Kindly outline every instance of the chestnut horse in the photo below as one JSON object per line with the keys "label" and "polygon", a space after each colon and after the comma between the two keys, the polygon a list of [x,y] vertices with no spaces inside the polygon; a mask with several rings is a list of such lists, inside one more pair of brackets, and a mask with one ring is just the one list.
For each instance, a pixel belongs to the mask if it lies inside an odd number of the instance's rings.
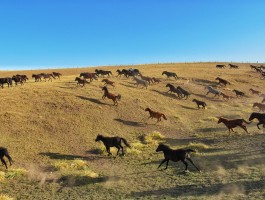
{"label": "chestnut horse", "polygon": [[166,116],[162,113],[158,112],[155,112],[150,109],[151,108],[146,108],[145,111],[148,111],[150,115],[148,119],[151,118],[156,118],[158,123],[160,121],[161,121],[162,116],[165,120],[167,120]]}
{"label": "chestnut horse", "polygon": [[106,99],[104,98],[106,97],[113,100],[114,104],[114,105],[118,106],[118,101],[116,101],[121,99],[121,95],[120,94],[116,95],[115,95],[111,93],[109,93],[108,88],[105,86],[101,89],[104,90],[104,95],[103,93],[102,99]]}
{"label": "chestnut horse", "polygon": [[103,79],[102,82],[105,82],[105,85],[112,85],[110,86],[115,87],[114,83],[116,83],[107,79]]}
{"label": "chestnut horse", "polygon": [[238,126],[245,130],[248,134],[250,132],[248,132],[246,127],[243,123],[249,124],[252,122],[247,122],[247,121],[243,119],[239,119],[229,120],[221,117],[221,119],[220,117],[217,123],[219,124],[220,123],[224,123],[227,128],[228,128],[229,132],[229,137],[230,135],[230,131],[231,129],[233,133],[235,131],[232,129]]}

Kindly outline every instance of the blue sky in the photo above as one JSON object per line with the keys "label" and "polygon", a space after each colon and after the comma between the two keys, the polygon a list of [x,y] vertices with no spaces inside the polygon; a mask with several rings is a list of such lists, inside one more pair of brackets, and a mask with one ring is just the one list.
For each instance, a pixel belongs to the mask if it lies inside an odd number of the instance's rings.
{"label": "blue sky", "polygon": [[0,0],[0,69],[24,69],[58,67],[74,67],[108,65],[117,65],[166,62],[222,61],[255,62],[264,62],[265,48],[265,1],[260,0],[149,0],[24,0]]}

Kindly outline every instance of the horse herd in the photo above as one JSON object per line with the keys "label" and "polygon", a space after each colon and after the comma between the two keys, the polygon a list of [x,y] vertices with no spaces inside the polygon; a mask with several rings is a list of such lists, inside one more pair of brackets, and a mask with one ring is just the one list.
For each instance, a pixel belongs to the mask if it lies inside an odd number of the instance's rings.
{"label": "horse herd", "polygon": [[[77,84],[83,86],[101,77],[105,79],[101,80],[105,84],[102,88],[103,94],[102,99],[108,98],[112,100],[115,106],[118,106],[118,100],[121,100],[121,94],[112,94],[106,86],[109,85],[115,88],[115,82],[105,78],[113,75],[111,71],[100,70],[96,69],[95,73],[87,72],[81,73],[79,77],[76,77]],[[155,152],[164,152],[164,159],[158,167],[159,168],[162,164],[166,162],[166,170],[169,160],[176,162],[181,160],[185,165],[187,171],[188,165],[187,161],[189,161],[199,172],[200,170],[193,162],[190,157],[190,153],[195,151],[191,149],[182,149],[174,150],[163,144],[159,144]],[[257,119],[258,121],[257,127],[260,129],[259,125],[263,125],[265,129],[265,113],[260,113],[253,112],[249,118],[250,123],[243,119],[234,119],[230,120],[223,117],[219,118],[217,123],[223,123],[228,128],[230,136],[230,131],[234,132],[233,128],[238,126],[245,130],[248,134],[247,128],[245,124],[250,124],[253,119]],[[159,78],[144,76],[142,74],[139,70],[130,68],[131,69],[116,70],[118,79],[122,76],[126,78],[132,77],[136,86],[141,85],[146,88],[151,84],[162,82]],[[123,142],[127,147],[130,147],[129,143],[124,138],[118,137],[106,137],[102,135],[98,135],[95,141],[102,141],[106,148],[108,155],[111,155],[110,147],[115,147],[118,149],[117,154],[118,155],[121,148],[123,156],[124,154],[124,149],[121,143]],[[176,87],[169,83],[165,86],[169,88],[168,92],[176,94],[177,99],[187,99],[193,94],[180,86]],[[11,78],[1,78],[0,83],[3,87],[4,82],[11,86],[13,80],[16,84],[21,82],[21,85],[29,79],[24,75],[16,75]],[[205,87],[207,91],[206,96],[211,93],[215,96],[222,96],[226,101],[235,97],[226,94],[210,85]],[[48,81],[56,77],[60,78],[61,74],[54,71],[52,74],[33,74],[32,76],[36,82],[48,79]],[[261,103],[254,103],[252,107],[258,107],[263,112],[265,111],[265,101],[265,95],[258,91],[251,88],[248,90],[254,95],[258,95],[264,98]],[[166,114],[151,110],[149,107],[144,110],[149,113],[149,118],[156,118],[158,123],[162,119],[167,120]],[[3,158],[5,156],[7,157],[11,165],[13,161],[6,148],[0,147],[0,159],[7,170],[7,165]],[[180,79],[175,72],[162,71],[162,75],[166,75],[169,78]],[[196,103],[198,109],[202,108],[205,109],[207,105],[205,102],[197,99],[191,101]],[[218,85],[222,86],[231,85],[231,83],[223,78],[217,77]],[[236,97],[244,97],[245,93],[241,91],[234,89]],[[229,64],[230,68],[239,69],[239,67],[235,65]],[[225,65],[216,65],[216,68],[225,68]],[[263,70],[262,67],[257,69]]]}

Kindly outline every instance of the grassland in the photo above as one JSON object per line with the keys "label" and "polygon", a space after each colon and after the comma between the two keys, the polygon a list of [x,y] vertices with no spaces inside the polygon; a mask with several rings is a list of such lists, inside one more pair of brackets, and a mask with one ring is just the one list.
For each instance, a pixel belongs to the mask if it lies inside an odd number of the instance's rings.
{"label": "grassland", "polygon": [[[252,108],[252,102],[260,102],[261,98],[251,96],[248,90],[252,88],[265,92],[265,82],[245,64],[240,64],[240,70],[220,69],[215,69],[215,63],[185,63],[181,64],[161,64],[136,66],[145,75],[160,78],[163,82],[151,85],[148,89],[136,88],[131,79],[111,77],[110,79],[116,82],[116,88],[109,88],[112,93],[121,94],[122,98],[118,106],[112,106],[113,102],[109,100],[102,100],[102,85],[101,78],[83,87],[78,87],[73,79],[81,72],[93,72],[95,68],[30,71],[0,71],[0,77],[11,76],[18,73],[28,75],[30,78],[32,73],[58,71],[62,73],[63,77],[52,82],[35,82],[31,78],[26,85],[0,89],[1,102],[0,113],[0,145],[8,148],[15,162],[9,171],[0,168],[0,199],[138,199],[265,199],[265,167],[264,146],[265,136],[262,130],[258,130],[254,123],[248,125],[248,129],[251,134],[247,135],[242,129],[236,128],[237,132],[228,137],[228,130],[221,124],[217,124],[217,117],[238,118],[248,119],[250,113],[257,110]],[[164,142],[175,148],[189,147],[197,149],[197,153],[193,155],[194,161],[202,169],[202,173],[198,173],[191,165],[189,173],[183,173],[184,167],[182,163],[170,163],[168,170],[156,170],[163,157],[162,153],[155,153],[156,145],[160,142]],[[107,157],[102,144],[94,142],[97,134],[112,136],[118,135],[127,138],[133,149],[127,149],[127,155],[123,157]],[[246,92],[247,97],[233,100],[227,102],[219,98],[215,98],[211,95],[205,96],[204,86],[214,84],[217,76],[222,77],[230,81],[231,85],[220,89],[233,96],[232,89],[238,89]],[[166,82],[184,87],[192,93],[191,100],[179,100],[173,95],[167,94]],[[143,110],[147,107],[165,113],[168,119],[158,123],[152,120],[147,120],[148,114]],[[182,78],[178,80],[167,79],[161,75],[164,70],[175,72]],[[195,98],[205,101],[208,105],[206,110],[198,110],[195,104],[190,101]],[[114,72],[120,67],[105,67],[104,69]]]}

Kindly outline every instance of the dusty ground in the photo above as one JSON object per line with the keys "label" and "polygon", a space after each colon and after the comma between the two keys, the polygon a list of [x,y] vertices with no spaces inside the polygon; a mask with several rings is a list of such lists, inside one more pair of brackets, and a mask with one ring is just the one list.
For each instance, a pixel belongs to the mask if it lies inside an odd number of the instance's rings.
{"label": "dusty ground", "polygon": [[[1,136],[0,145],[8,148],[15,162],[11,168],[11,172],[6,172],[2,166],[0,172],[0,193],[16,199],[145,199],[168,199],[172,198],[191,199],[265,199],[265,160],[264,156],[265,136],[262,130],[257,130],[256,121],[247,126],[250,134],[246,134],[241,128],[235,128],[237,132],[228,137],[228,132],[223,124],[217,124],[217,117],[238,118],[248,119],[251,112],[259,110],[251,108],[254,102],[261,102],[261,98],[250,94],[249,89],[253,88],[265,92],[265,82],[247,65],[239,63],[240,69],[236,70],[215,68],[215,63],[191,63],[189,64],[161,64],[136,66],[144,75],[160,78],[162,82],[158,84],[152,84],[148,89],[136,88],[131,78],[116,78],[116,70],[124,67],[107,67],[102,69],[110,70],[115,74],[109,79],[116,82],[116,88],[108,87],[111,92],[122,96],[119,106],[112,106],[112,100],[102,100],[102,78],[83,87],[77,86],[74,79],[81,72],[93,72],[95,68],[55,70],[40,70],[44,72],[58,71],[64,75],[60,80],[56,79],[51,82],[35,82],[31,77],[26,85],[0,89],[1,102],[0,113],[0,130]],[[162,141],[176,148],[198,144],[197,153],[193,155],[194,161],[202,169],[202,173],[198,173],[191,165],[189,173],[183,173],[184,165],[180,163],[170,163],[168,170],[156,170],[163,157],[162,153],[154,153],[159,140],[149,144],[141,144],[139,136],[151,134],[156,131],[165,137]],[[108,157],[101,153],[102,145],[94,141],[98,133],[110,136],[121,136],[127,139],[134,146],[125,157]],[[228,80],[233,84],[218,88],[231,96],[235,96],[232,90],[237,89],[245,92],[247,97],[233,99],[227,102],[212,95],[205,96],[207,91],[203,88],[208,85],[216,85],[215,78],[219,76]],[[55,167],[58,162],[62,165],[70,164],[78,159],[85,161],[89,169],[97,174],[97,178],[81,174],[88,168],[72,169],[64,172]],[[191,92],[192,96],[187,100],[179,100],[173,95],[168,94],[167,83],[181,86]],[[147,120],[148,114],[143,110],[147,107],[162,112],[167,116],[168,120],[158,123],[154,120]],[[24,71],[16,72],[6,71],[0,73],[0,77],[11,76],[18,73],[30,76],[40,71]],[[161,75],[164,70],[175,72],[182,78],[178,80],[168,79]],[[205,101],[208,105],[206,110],[198,110],[195,103],[190,100],[194,98]]]}

